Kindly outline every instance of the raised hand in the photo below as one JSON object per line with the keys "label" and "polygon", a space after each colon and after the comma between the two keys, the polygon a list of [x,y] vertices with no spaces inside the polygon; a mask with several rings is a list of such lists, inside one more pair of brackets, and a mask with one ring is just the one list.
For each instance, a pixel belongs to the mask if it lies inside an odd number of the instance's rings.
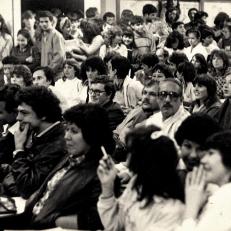
{"label": "raised hand", "polygon": [[99,165],[97,171],[98,176],[100,180],[102,188],[102,192],[103,196],[108,197],[113,195],[114,187],[114,181],[116,177],[117,173],[114,162],[113,161],[110,156],[105,156],[100,160]]}
{"label": "raised hand", "polygon": [[27,137],[29,129],[29,124],[24,124],[22,128],[22,126],[19,126],[17,130],[16,130],[14,134],[15,148],[16,150],[20,149],[24,149],[24,145],[27,139]]}
{"label": "raised hand", "polygon": [[185,188],[185,199],[186,207],[185,214],[185,218],[191,218],[196,219],[197,216],[200,210],[204,204],[207,198],[207,195],[205,189],[205,172],[202,165],[194,168],[193,171],[187,174]]}

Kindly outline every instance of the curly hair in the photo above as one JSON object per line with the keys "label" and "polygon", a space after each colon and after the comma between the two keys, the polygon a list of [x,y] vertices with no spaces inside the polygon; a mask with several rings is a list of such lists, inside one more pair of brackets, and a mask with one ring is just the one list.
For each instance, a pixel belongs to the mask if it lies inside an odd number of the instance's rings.
{"label": "curly hair", "polygon": [[12,73],[12,75],[21,76],[22,76],[25,86],[31,86],[33,82],[32,75],[32,74],[29,68],[25,65],[16,65],[15,64],[14,69]]}
{"label": "curly hair", "polygon": [[17,100],[19,104],[24,103],[30,106],[36,114],[38,118],[42,118],[45,117],[45,121],[54,123],[52,122],[60,121],[62,118],[62,114],[60,106],[60,102],[59,100],[50,90],[43,86],[29,86],[31,87],[22,88],[18,93],[16,96]]}

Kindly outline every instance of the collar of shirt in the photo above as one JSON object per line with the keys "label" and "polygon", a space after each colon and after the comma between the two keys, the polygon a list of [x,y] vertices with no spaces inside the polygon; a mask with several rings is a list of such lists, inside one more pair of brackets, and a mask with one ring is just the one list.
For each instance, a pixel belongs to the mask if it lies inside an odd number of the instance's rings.
{"label": "collar of shirt", "polygon": [[54,123],[50,126],[40,133],[35,136],[38,138],[42,136],[50,130],[57,125],[61,123],[62,122],[58,121]]}

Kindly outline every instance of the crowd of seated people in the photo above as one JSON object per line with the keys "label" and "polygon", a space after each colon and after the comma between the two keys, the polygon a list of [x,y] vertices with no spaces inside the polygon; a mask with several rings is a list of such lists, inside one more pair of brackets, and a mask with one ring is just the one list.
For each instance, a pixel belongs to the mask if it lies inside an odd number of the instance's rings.
{"label": "crowd of seated people", "polygon": [[[118,21],[113,12],[107,12],[101,16],[96,7],[89,7],[84,14],[80,11],[62,12],[58,9],[51,9],[35,12],[29,10],[22,13],[22,28],[17,32],[16,45],[4,19],[0,14],[0,230],[19,229],[41,230],[54,228],[82,230],[135,231],[165,230],[170,231],[227,231],[231,229],[231,185],[231,19],[228,14],[221,12],[214,17],[214,28],[206,24],[208,13],[194,8],[189,9],[187,24],[181,18],[181,4],[179,0],[158,1],[157,7],[151,4],[144,4],[141,15],[134,15],[132,9],[124,9]],[[23,211],[11,213],[9,207],[12,198],[21,198],[26,204]]]}

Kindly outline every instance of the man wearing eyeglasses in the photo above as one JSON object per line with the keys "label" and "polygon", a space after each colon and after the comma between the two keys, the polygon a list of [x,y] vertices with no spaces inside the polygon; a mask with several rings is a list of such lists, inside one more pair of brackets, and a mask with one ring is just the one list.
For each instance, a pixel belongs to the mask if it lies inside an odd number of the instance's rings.
{"label": "man wearing eyeglasses", "polygon": [[148,119],[147,119],[145,123],[146,125],[150,125],[152,124],[158,126],[162,129],[164,134],[168,136],[174,140],[174,135],[180,125],[183,121],[185,119],[190,115],[190,113],[184,109],[182,102],[183,98],[183,88],[181,82],[176,79],[170,78],[168,78],[160,82],[158,92],[158,98],[157,100],[160,108],[160,112],[155,114]]}
{"label": "man wearing eyeglasses", "polygon": [[89,93],[91,103],[98,104],[104,108],[105,108],[108,113],[109,121],[110,128],[113,130],[122,122],[124,118],[124,114],[119,104],[115,102],[113,102],[113,99],[115,95],[115,88],[113,82],[109,80],[110,79],[106,76],[102,75],[93,80],[90,85],[88,93]]}

